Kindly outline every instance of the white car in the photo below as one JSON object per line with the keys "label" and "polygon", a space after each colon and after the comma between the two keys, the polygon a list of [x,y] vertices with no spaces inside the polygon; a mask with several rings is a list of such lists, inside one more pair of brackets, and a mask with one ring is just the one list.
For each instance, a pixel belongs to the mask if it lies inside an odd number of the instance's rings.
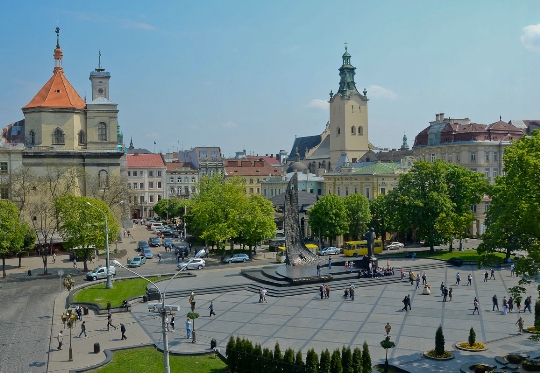
{"label": "white car", "polygon": [[399,242],[393,242],[386,246],[387,251],[388,250],[393,250],[402,249],[404,246],[405,245]]}
{"label": "white car", "polygon": [[335,247],[327,247],[320,250],[319,250],[318,254],[323,256],[328,255],[336,255],[340,253],[340,249]]}
{"label": "white car", "polygon": [[187,262],[178,264],[178,270],[195,269],[201,269],[205,267],[205,262],[203,259],[199,258],[192,258]]}

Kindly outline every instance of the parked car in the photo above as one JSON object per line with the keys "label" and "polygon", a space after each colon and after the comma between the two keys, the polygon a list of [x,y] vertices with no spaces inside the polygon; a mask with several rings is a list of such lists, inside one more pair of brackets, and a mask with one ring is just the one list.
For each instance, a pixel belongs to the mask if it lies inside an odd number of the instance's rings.
{"label": "parked car", "polygon": [[151,259],[153,258],[153,254],[151,250],[149,249],[151,248],[145,248],[143,252],[143,256],[144,255],[146,259]]}
{"label": "parked car", "polygon": [[155,247],[159,247],[161,246],[161,242],[159,238],[157,237],[151,237],[148,242],[150,246]]}
{"label": "parked car", "polygon": [[[102,279],[107,277],[107,272],[106,267],[102,266],[100,266],[93,270],[94,271],[88,272],[85,277],[89,280],[94,281],[98,279]],[[109,269],[111,276],[114,276],[116,273],[115,267],[110,265]]]}
{"label": "parked car", "polygon": [[390,244],[386,246],[386,249],[389,250],[395,250],[400,249],[404,247],[404,244],[403,244],[399,242],[391,242]]}
{"label": "parked car", "polygon": [[320,249],[318,253],[318,254],[322,256],[329,255],[336,255],[340,253],[340,249],[335,247],[325,247],[327,248]]}
{"label": "parked car", "polygon": [[222,261],[225,263],[240,262],[245,262],[249,260],[249,256],[246,254],[234,254],[232,257],[226,258]]}
{"label": "parked car", "polygon": [[145,263],[146,259],[146,257],[142,256],[137,256],[133,258],[128,265],[130,267],[139,267]]}
{"label": "parked car", "polygon": [[138,241],[137,248],[136,250],[139,251],[143,251],[145,248],[149,248],[149,246],[147,242],[145,241]]}
{"label": "parked car", "polygon": [[190,269],[201,269],[205,267],[205,262],[203,259],[199,258],[192,258],[187,262],[178,264],[178,268],[179,270]]}

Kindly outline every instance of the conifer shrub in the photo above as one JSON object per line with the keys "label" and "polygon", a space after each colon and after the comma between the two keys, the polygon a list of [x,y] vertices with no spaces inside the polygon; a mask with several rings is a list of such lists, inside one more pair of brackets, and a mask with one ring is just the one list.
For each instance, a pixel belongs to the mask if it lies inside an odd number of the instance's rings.
{"label": "conifer shrub", "polygon": [[330,367],[331,357],[329,352],[328,349],[324,349],[326,350],[321,353],[319,373],[330,373]]}
{"label": "conifer shrub", "polygon": [[332,354],[331,357],[331,367],[330,372],[333,373],[342,373],[343,371],[342,369],[341,354],[339,349],[335,349]]}
{"label": "conifer shrub", "polygon": [[364,373],[366,372],[371,373],[372,371],[372,363],[371,359],[367,342],[365,341],[363,345],[362,360],[362,370]]}
{"label": "conifer shrub", "polygon": [[308,351],[306,357],[306,373],[318,373],[319,371],[319,359],[318,355],[313,348],[309,350]]}
{"label": "conifer shrub", "polygon": [[362,367],[362,354],[361,350],[357,347],[353,350],[352,358],[353,372],[356,373],[361,373],[363,372]]}

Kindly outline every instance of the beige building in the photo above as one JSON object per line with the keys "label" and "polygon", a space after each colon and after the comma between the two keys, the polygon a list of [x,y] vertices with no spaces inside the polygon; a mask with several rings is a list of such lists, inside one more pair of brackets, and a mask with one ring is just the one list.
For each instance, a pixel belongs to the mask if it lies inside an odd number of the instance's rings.
{"label": "beige building", "polygon": [[131,215],[132,219],[150,218],[155,216],[153,209],[154,205],[165,196],[166,174],[166,164],[161,154],[140,154],[136,153],[126,155],[127,160],[128,185],[132,193],[130,200]]}
{"label": "beige building", "polygon": [[254,159],[248,159],[245,158],[241,159],[228,159],[224,161],[225,169],[225,178],[233,178],[238,177],[242,179],[244,184],[244,189],[247,195],[262,194],[262,186],[261,184],[266,178],[274,176],[281,175],[281,170],[278,168],[271,165],[264,160],[264,158]]}
{"label": "beige building", "polygon": [[165,189],[167,193],[166,198],[191,199],[196,195],[199,181],[199,173],[190,162],[182,162],[174,161],[172,162],[167,162],[166,179],[166,185]]}

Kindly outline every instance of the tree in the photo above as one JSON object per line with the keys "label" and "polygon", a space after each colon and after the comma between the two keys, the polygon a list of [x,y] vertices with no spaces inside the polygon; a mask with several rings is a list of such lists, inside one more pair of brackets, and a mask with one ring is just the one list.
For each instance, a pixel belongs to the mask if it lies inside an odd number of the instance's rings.
{"label": "tree", "polygon": [[246,209],[241,216],[240,221],[239,234],[243,243],[249,245],[249,256],[252,257],[252,249],[257,243],[262,241],[267,238],[273,238],[275,235],[276,227],[273,214],[274,210],[272,203],[259,195],[252,195],[248,197],[246,205],[245,204]]}
{"label": "tree", "polygon": [[162,199],[155,204],[153,208],[154,212],[159,216],[163,218],[168,218],[183,217],[186,210],[189,205],[190,201],[188,200],[183,200],[176,198],[165,198],[167,199]]}
{"label": "tree", "polygon": [[303,360],[303,356],[301,350],[300,350],[296,353],[295,362],[295,371],[299,373],[301,373],[305,372],[305,364]]}
{"label": "tree", "polygon": [[86,192],[86,196],[91,197],[104,202],[111,208],[117,205],[123,201],[126,202],[130,200],[130,197],[135,196],[135,190],[129,188],[127,176],[114,174],[110,175],[107,174],[105,184],[103,179],[86,174],[85,177],[87,181]]}
{"label": "tree", "polygon": [[253,352],[253,345],[251,341],[246,339],[242,339],[243,345],[243,354],[244,358],[242,360],[242,368],[241,372],[246,373],[250,373],[252,372]]}
{"label": "tree", "polygon": [[228,342],[226,346],[226,350],[227,364],[231,372],[235,372],[237,367],[237,349],[236,345],[235,338],[231,335]]}
{"label": "tree", "polygon": [[307,351],[305,368],[306,366],[306,373],[318,373],[319,371],[319,359],[317,354],[313,348]]}
{"label": "tree", "polygon": [[82,258],[84,265],[84,271],[88,271],[87,262],[96,249],[104,250],[106,247],[105,213],[106,214],[109,232],[108,237],[110,243],[114,242],[118,234],[118,225],[114,216],[107,205],[102,201],[87,197],[77,197],[70,195],[56,200],[55,205],[61,220],[60,233],[69,247],[76,248],[78,257]]}
{"label": "tree", "polygon": [[18,247],[14,247],[14,252],[16,252],[19,260],[19,269],[22,265],[22,255],[23,253],[32,251],[34,249],[36,240],[36,233],[34,229],[26,222],[20,217],[20,222],[22,225],[21,229],[24,231],[24,235],[23,242],[22,246]]}
{"label": "tree", "polygon": [[268,348],[264,348],[263,351],[263,356],[262,361],[263,363],[262,372],[272,372],[273,370],[274,365],[273,360],[273,355],[272,351]]}
{"label": "tree", "polygon": [[329,238],[331,243],[332,243],[336,236],[346,233],[348,229],[347,212],[343,200],[338,196],[334,194],[330,194],[322,197],[309,211],[309,223],[314,232],[321,232],[322,236]]}
{"label": "tree", "polygon": [[344,204],[346,211],[349,225],[348,230],[348,234],[351,236],[352,240],[358,240],[368,229],[368,224],[371,220],[371,213],[368,199],[360,194],[351,194],[343,199]]}
{"label": "tree", "polygon": [[357,347],[355,347],[353,351],[352,359],[353,363],[353,372],[356,373],[361,373],[363,372],[362,367],[363,369],[362,362],[362,354],[361,350]]}
{"label": "tree", "polygon": [[354,373],[352,354],[350,347],[346,346],[343,346],[341,355],[342,361],[342,363],[343,373]]}
{"label": "tree", "polygon": [[437,330],[436,332],[435,341],[435,355],[440,356],[444,355],[445,351],[445,338],[444,338],[442,326],[440,325]]}
{"label": "tree", "polygon": [[283,356],[278,342],[276,342],[274,349],[273,357],[274,371],[275,372],[279,372],[283,371]]}
{"label": "tree", "polygon": [[330,373],[331,365],[331,357],[330,353],[327,348],[321,353],[319,373]]}
{"label": "tree", "polygon": [[254,348],[252,353],[253,355],[251,368],[253,373],[264,373],[263,366],[263,354],[262,350],[261,345],[257,343]]}
{"label": "tree", "polygon": [[24,244],[24,240],[26,232],[26,228],[22,220],[19,216],[19,209],[14,203],[8,200],[0,200],[0,254],[2,258],[3,278],[7,277],[5,266],[5,255],[12,251],[17,252]]}
{"label": "tree", "polygon": [[471,326],[468,340],[469,346],[473,347],[475,345],[476,341],[476,334],[473,328]]}
{"label": "tree", "polygon": [[294,371],[295,365],[295,355],[294,350],[290,349],[292,348],[287,348],[285,351],[283,358],[283,371],[287,372],[291,372]]}
{"label": "tree", "polygon": [[374,228],[376,235],[384,241],[386,240],[386,234],[393,231],[392,224],[395,208],[393,203],[395,192],[391,191],[387,195],[380,194],[374,199],[370,201],[370,207],[371,219],[369,226]]}
{"label": "tree", "polygon": [[245,358],[244,354],[244,350],[243,339],[242,339],[238,336],[237,335],[235,343],[236,349],[236,365],[235,363],[236,372],[241,372],[242,368],[243,360]]}
{"label": "tree", "polygon": [[343,372],[342,368],[341,355],[339,349],[335,349],[332,354],[331,357],[331,365],[330,372],[333,373],[341,373]]}
{"label": "tree", "polygon": [[365,341],[363,345],[362,360],[362,371],[365,372],[371,372],[372,370],[372,363],[368,346],[367,342]]}

